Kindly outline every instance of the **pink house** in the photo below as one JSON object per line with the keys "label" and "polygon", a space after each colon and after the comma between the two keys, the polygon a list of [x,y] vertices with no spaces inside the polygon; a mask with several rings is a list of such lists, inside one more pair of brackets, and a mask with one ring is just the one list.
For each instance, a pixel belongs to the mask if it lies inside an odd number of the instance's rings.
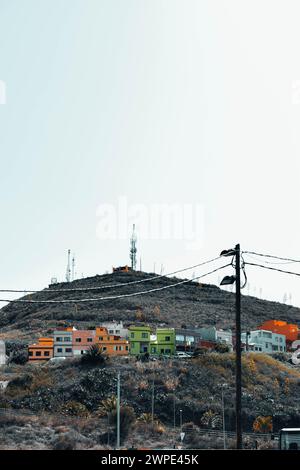
{"label": "pink house", "polygon": [[84,354],[95,342],[95,330],[74,330],[72,336],[72,342],[73,354],[74,356],[78,356]]}

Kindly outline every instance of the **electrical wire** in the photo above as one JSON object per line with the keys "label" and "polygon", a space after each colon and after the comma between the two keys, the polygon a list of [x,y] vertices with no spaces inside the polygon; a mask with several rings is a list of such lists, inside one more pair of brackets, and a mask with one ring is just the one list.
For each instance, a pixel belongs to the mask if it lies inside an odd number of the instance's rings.
{"label": "electrical wire", "polygon": [[260,265],[260,264],[246,262],[245,264],[247,265],[260,267],[266,269],[280,272],[297,276],[300,276],[300,273],[297,273],[284,270],[278,268],[274,268],[269,266]]}
{"label": "electrical wire", "polygon": [[[287,261],[293,263],[300,263],[300,260],[299,260],[288,258],[281,257],[273,255],[258,253],[256,252],[246,251],[241,252],[245,254],[250,254],[262,257],[277,259],[284,261]],[[272,262],[271,264],[273,264]]]}
{"label": "electrical wire", "polygon": [[80,299],[56,300],[34,300],[20,299],[14,300],[0,299],[0,302],[19,303],[33,303],[50,304],[73,303],[96,302],[104,300],[111,300],[130,297],[141,295],[145,295],[150,293],[168,289],[193,281],[214,273],[231,265],[232,264],[226,264],[211,271],[202,275],[189,279],[183,280],[173,284],[166,286],[151,289],[144,291],[137,292],[112,296],[94,298]]}
{"label": "electrical wire", "polygon": [[64,292],[83,291],[98,290],[114,288],[125,287],[123,286],[133,285],[150,281],[156,280],[161,278],[170,276],[192,269],[208,264],[217,260],[221,258],[220,256],[214,258],[195,265],[188,267],[169,273],[162,275],[157,275],[140,280],[127,282],[128,283],[121,283],[104,286],[86,287],[75,288],[59,289],[60,288],[54,289],[34,290],[22,289],[16,290],[18,289],[0,289],[0,292],[13,293],[22,293],[26,294],[55,292],[58,293]]}

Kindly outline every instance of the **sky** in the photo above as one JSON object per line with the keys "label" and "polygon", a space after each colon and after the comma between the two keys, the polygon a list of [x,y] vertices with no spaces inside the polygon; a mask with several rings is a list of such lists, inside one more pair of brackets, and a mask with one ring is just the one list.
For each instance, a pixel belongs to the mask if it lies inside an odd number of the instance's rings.
{"label": "sky", "polygon": [[[166,273],[200,263],[239,243],[244,250],[300,259],[299,247],[300,57],[299,1],[289,0],[125,0],[0,0],[0,106],[1,212],[0,285],[2,289],[39,289],[48,285],[52,276],[61,281],[65,279],[68,248],[75,253],[77,278],[110,272],[112,267],[129,263],[129,241],[132,224],[136,223],[138,264],[145,271]],[[278,301],[288,297],[291,304],[300,306],[300,281],[297,277],[247,266],[248,285],[244,293]],[[185,276],[200,275],[209,271],[209,266],[187,272]],[[223,272],[206,277],[206,282],[218,283]],[[300,272],[296,263],[276,267]],[[225,274],[233,274],[229,266]]]}

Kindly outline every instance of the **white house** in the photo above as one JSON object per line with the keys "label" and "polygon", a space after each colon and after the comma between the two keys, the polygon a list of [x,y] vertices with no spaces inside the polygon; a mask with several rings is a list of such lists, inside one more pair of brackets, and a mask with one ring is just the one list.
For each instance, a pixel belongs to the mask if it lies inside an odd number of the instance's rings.
{"label": "white house", "polygon": [[286,339],[285,335],[280,334],[265,330],[256,330],[248,332],[248,339],[246,338],[247,333],[242,333],[241,338],[242,343],[248,345],[249,350],[270,354],[278,352],[286,352]]}
{"label": "white house", "polygon": [[128,339],[129,335],[128,329],[126,328],[124,328],[122,320],[118,322],[116,321],[107,322],[109,321],[106,322],[102,322],[100,326],[101,326],[107,329],[109,334],[122,337],[123,338]]}

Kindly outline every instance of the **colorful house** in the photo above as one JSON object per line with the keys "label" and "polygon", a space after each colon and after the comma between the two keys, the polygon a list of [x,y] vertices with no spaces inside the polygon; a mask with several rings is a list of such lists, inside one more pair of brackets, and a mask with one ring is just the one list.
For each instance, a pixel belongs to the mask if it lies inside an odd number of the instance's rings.
{"label": "colorful house", "polygon": [[128,355],[130,350],[130,346],[129,341],[116,335],[109,334],[107,328],[103,327],[96,327],[94,343],[99,345],[103,351],[108,355],[113,356]]}
{"label": "colorful house", "polygon": [[54,343],[53,338],[43,337],[42,337],[38,339],[38,343],[35,343],[28,346],[28,358],[29,362],[33,362],[42,361],[48,360],[53,357],[54,351]]}
{"label": "colorful house", "polygon": [[54,331],[53,336],[54,334],[54,357],[73,357],[73,350],[72,343],[73,331],[77,331],[75,329],[69,328],[61,328],[63,329],[58,329]]}
{"label": "colorful house", "polygon": [[82,355],[87,352],[95,341],[95,337],[96,333],[95,330],[74,330],[72,333],[72,345],[73,353],[74,357],[81,355]]}
{"label": "colorful house", "polygon": [[151,338],[150,347],[150,354],[157,355],[174,355],[175,351],[175,328],[158,328],[153,338]]}
{"label": "colorful house", "polygon": [[300,331],[297,325],[295,324],[288,324],[287,322],[278,320],[268,320],[263,323],[258,329],[271,331],[274,333],[285,335],[287,343],[288,342],[292,342],[298,339],[298,334],[299,336]]}
{"label": "colorful house", "polygon": [[286,339],[285,335],[271,332],[273,331],[263,330],[255,330],[245,333],[241,333],[241,339],[242,343],[247,344],[249,350],[270,354],[278,352],[286,352]]}
{"label": "colorful house", "polygon": [[129,326],[130,355],[135,355],[137,356],[141,354],[150,353],[150,342],[151,328],[148,326]]}

